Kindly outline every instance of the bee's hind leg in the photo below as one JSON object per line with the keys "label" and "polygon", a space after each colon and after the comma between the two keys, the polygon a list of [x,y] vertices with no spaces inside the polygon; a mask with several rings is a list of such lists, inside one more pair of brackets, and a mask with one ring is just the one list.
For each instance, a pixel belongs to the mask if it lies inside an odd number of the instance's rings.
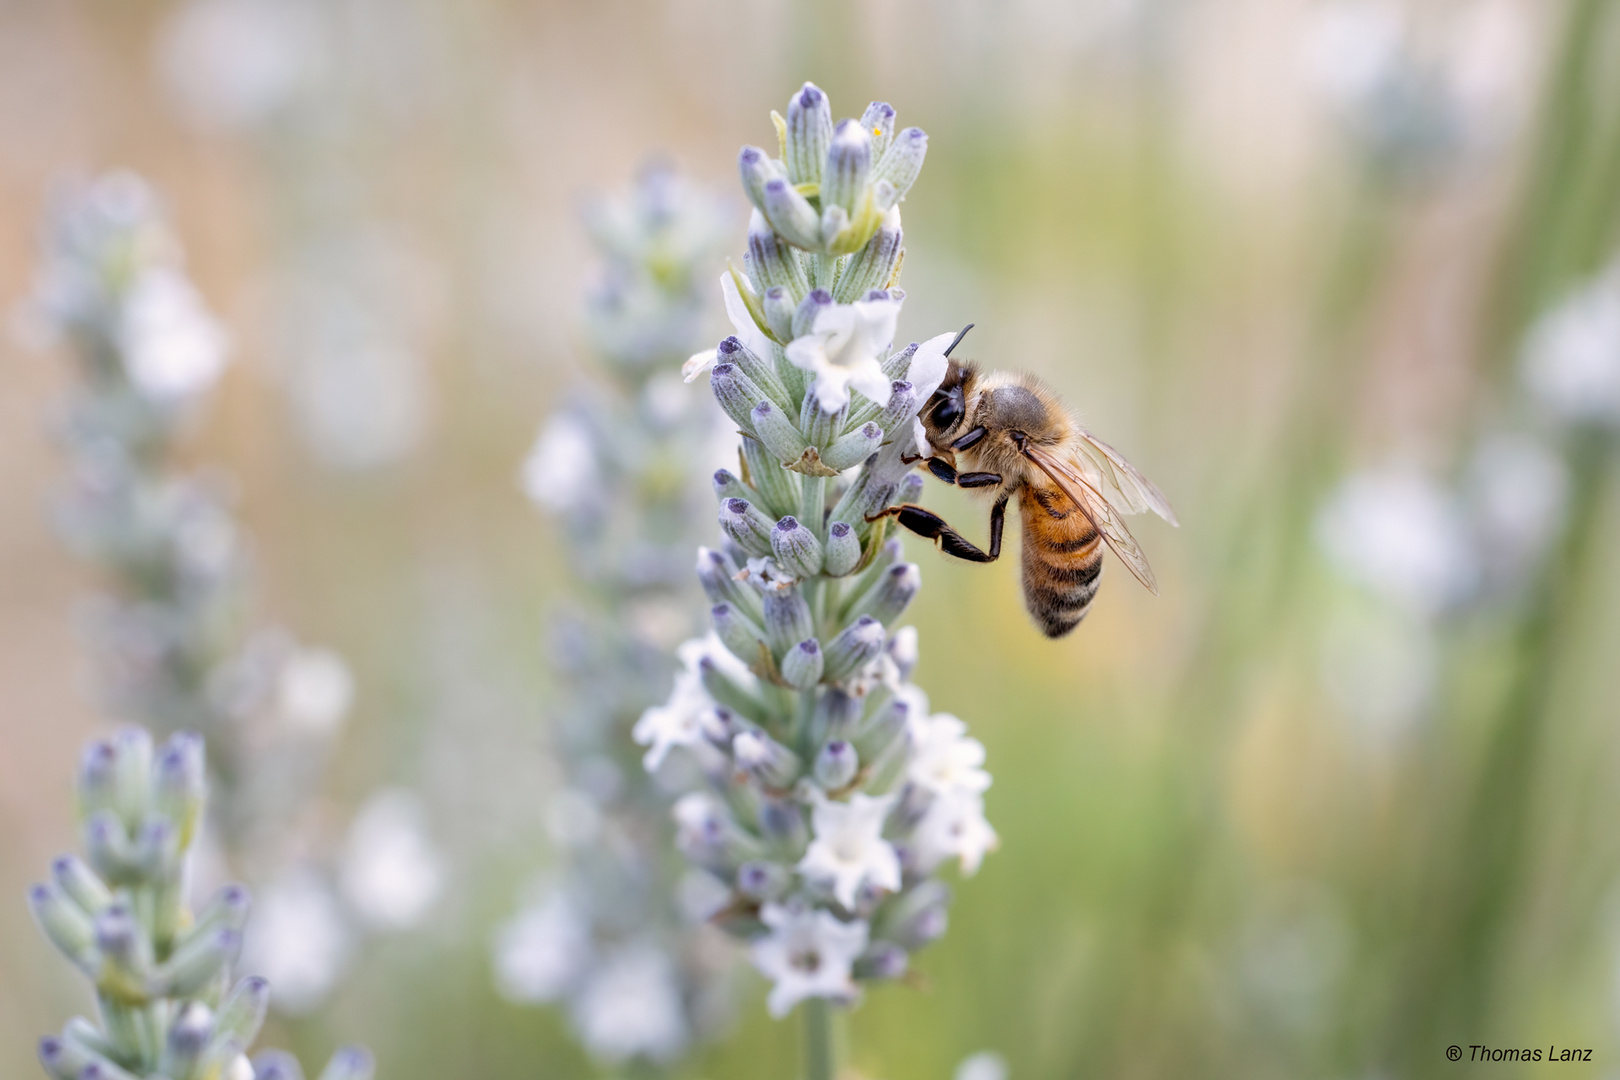
{"label": "bee's hind leg", "polygon": [[[980,549],[947,524],[942,518],[925,508],[912,504],[901,504],[889,507],[881,513],[868,518],[870,522],[889,515],[895,517],[902,526],[922,537],[938,541],[941,552],[968,561],[984,563],[992,562],[999,558],[1005,519],[1005,512],[1008,496],[1003,496],[993,504],[990,520],[990,546],[988,552]],[[993,475],[989,474],[964,474],[969,475]]]}

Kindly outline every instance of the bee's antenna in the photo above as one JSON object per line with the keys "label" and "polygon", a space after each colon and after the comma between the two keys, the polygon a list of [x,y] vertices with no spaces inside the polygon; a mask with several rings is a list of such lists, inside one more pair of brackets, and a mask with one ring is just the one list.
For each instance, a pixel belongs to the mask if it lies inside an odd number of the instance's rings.
{"label": "bee's antenna", "polygon": [[976,325],[971,323],[965,326],[957,335],[951,344],[944,352],[944,356],[949,358],[952,352],[961,342],[968,332]]}

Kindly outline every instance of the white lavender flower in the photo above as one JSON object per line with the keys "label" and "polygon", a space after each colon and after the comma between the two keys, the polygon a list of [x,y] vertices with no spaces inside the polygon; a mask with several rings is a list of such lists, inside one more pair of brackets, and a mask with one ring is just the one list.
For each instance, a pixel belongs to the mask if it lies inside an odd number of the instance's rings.
{"label": "white lavender flower", "polygon": [[[43,256],[29,310],[36,321],[72,346],[83,380],[62,432],[72,463],[72,482],[57,506],[57,522],[68,543],[108,573],[116,594],[99,599],[87,621],[101,692],[112,710],[161,734],[191,727],[205,732],[214,745],[214,829],[234,870],[268,882],[291,872],[271,854],[293,849],[304,800],[313,794],[326,748],[353,703],[354,682],[342,659],[328,650],[305,647],[279,629],[243,633],[249,561],[246,543],[218,478],[184,473],[170,462],[172,447],[224,367],[225,337],[183,271],[180,249],[150,188],[130,173],[116,173],[62,188],[45,225]],[[340,972],[346,949],[334,939],[320,966]],[[297,944],[275,954],[285,960],[317,938],[300,931]],[[329,986],[325,976],[302,979],[307,986]],[[284,1001],[300,1002],[296,979]]]}
{"label": "white lavender flower", "polygon": [[1620,427],[1620,259],[1578,288],[1534,323],[1524,341],[1521,352],[1522,381],[1538,403],[1560,421],[1573,424],[1588,423]]}
{"label": "white lavender flower", "polygon": [[748,147],[741,156],[742,181],[758,208],[749,229],[745,271],[721,276],[722,297],[735,334],[684,366],[689,381],[707,370],[716,400],[742,434],[738,474],[722,468],[713,478],[722,541],[698,552],[698,577],[711,602],[712,632],[681,647],[682,669],[667,703],[647,709],[635,732],[654,768],[685,758],[692,778],[674,809],[678,850],[731,893],[713,919],[750,943],[755,965],[774,982],[769,1010],[780,1017],[803,999],[852,1003],[862,980],[893,979],[905,973],[911,953],[943,933],[948,890],[933,874],[949,858],[970,874],[997,841],[983,815],[984,751],[958,718],[930,713],[926,696],[907,681],[918,657],[915,631],[890,628],[919,589],[921,573],[886,534],[883,513],[915,479],[910,467],[920,447],[917,414],[943,379],[950,333],[895,350],[892,340],[903,294],[894,287],[904,250],[897,201],[916,177],[926,139],[915,129],[895,135],[893,108],[874,102],[862,120],[833,125],[825,95],[807,83],[781,122],[781,160]]}
{"label": "white lavender flower", "polygon": [[351,824],[342,872],[343,890],[350,904],[363,920],[381,929],[403,930],[419,925],[441,893],[444,883],[444,861],[427,836],[425,808],[414,794],[401,790],[384,790],[373,795],[360,810]]}
{"label": "white lavender flower", "polygon": [[[77,1016],[58,1035],[40,1040],[39,1059],[54,1080],[202,1080],[207,1077],[253,1080],[257,1070],[245,1056],[265,1018],[270,999],[269,982],[258,974],[232,980],[251,904],[246,888],[224,885],[195,914],[186,908],[183,885],[206,798],[203,739],[181,731],[156,748],[145,730],[131,727],[86,747],[78,774],[77,791],[86,859],[66,854],[53,861],[50,881],[31,888],[28,901],[42,933],[93,983],[99,1023]],[[338,1052],[322,1077],[334,1080],[369,1080],[373,1070],[370,1053],[354,1046]],[[271,1054],[256,1075],[287,1080],[300,1074],[288,1055]]]}
{"label": "white lavender flower", "polygon": [[[714,911],[713,890],[687,880],[667,851],[671,797],[660,782],[676,748],[700,755],[717,719],[701,686],[706,672],[725,651],[717,639],[683,647],[677,692],[663,707],[646,709],[669,684],[668,650],[691,633],[689,552],[708,516],[707,478],[692,466],[712,451],[717,413],[693,406],[673,370],[697,343],[706,317],[700,285],[718,259],[717,202],[660,164],[643,171],[628,197],[594,203],[586,218],[605,265],[587,303],[587,328],[608,379],[581,388],[544,425],[523,467],[522,485],[532,500],[564,526],[569,563],[582,587],[585,614],[558,623],[555,661],[567,694],[553,717],[553,743],[566,785],[547,799],[547,826],[563,857],[558,872],[495,937],[498,988],[512,1001],[559,1004],[588,1053],[605,1064],[668,1063],[718,1030],[724,1020],[729,951],[702,936],[701,921]],[[732,676],[753,678],[733,660]]]}

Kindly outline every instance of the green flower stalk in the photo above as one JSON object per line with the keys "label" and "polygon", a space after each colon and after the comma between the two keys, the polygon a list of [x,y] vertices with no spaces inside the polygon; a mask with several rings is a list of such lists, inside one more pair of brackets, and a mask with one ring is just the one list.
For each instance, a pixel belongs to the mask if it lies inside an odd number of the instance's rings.
{"label": "green flower stalk", "polygon": [[[146,730],[127,726],[110,739],[91,742],[82,757],[76,784],[84,857],[66,854],[52,862],[50,881],[31,887],[28,903],[42,932],[93,985],[98,1018],[73,1017],[59,1035],[40,1040],[39,1057],[47,1075],[59,1080],[299,1080],[303,1074],[290,1056],[272,1051],[251,1062],[247,1056],[265,1017],[270,995],[268,981],[255,975],[232,981],[250,907],[246,888],[226,884],[195,914],[187,908],[184,897],[190,859],[205,801],[204,743],[198,735],[180,731],[156,748]],[[373,1074],[372,1056],[361,1047],[340,1049],[322,1074],[320,1080],[368,1080]]]}
{"label": "green flower stalk", "polygon": [[744,187],[754,205],[743,266],[720,279],[735,335],[687,362],[689,381],[707,368],[713,395],[741,434],[737,469],[713,474],[722,540],[698,552],[697,575],[711,602],[712,632],[679,648],[681,667],[667,703],[645,711],[635,733],[652,771],[679,757],[700,767],[674,808],[679,849],[720,887],[712,919],[748,944],[756,967],[774,982],[767,1005],[778,1018],[805,1001],[812,1075],[831,1076],[826,1009],[855,1001],[861,984],[904,976],[913,953],[945,932],[950,890],[936,875],[950,858],[971,874],[997,839],[983,816],[984,750],[954,715],[932,713],[926,695],[908,680],[917,661],[917,633],[894,625],[920,589],[921,572],[885,532],[884,508],[917,497],[922,479],[911,467],[923,442],[917,415],[944,377],[950,333],[898,349],[891,347],[904,294],[896,287],[904,251],[899,205],[920,171],[928,140],[918,128],[896,130],[894,109],[874,102],[860,119],[835,123],[825,94],[807,83],[778,122],[780,158],[747,146],[738,159]]}

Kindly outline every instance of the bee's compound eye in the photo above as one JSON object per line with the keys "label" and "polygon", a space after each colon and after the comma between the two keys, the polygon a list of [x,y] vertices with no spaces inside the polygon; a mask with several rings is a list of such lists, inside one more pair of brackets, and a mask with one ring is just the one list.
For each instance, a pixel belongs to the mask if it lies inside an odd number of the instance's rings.
{"label": "bee's compound eye", "polygon": [[954,394],[947,397],[936,406],[931,415],[932,424],[940,431],[949,431],[962,417],[962,405]]}

